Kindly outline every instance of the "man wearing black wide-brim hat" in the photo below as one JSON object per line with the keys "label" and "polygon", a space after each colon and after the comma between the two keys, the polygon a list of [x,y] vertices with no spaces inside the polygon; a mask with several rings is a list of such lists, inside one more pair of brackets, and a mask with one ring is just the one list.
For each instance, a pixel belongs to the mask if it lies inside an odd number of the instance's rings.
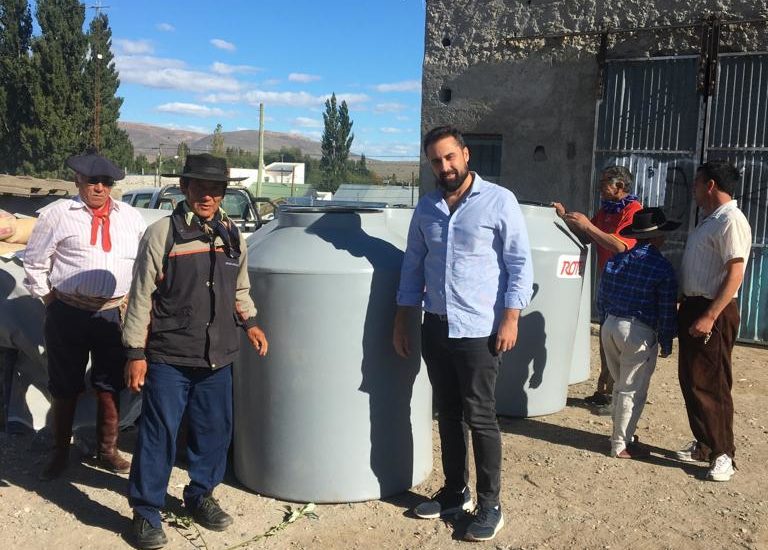
{"label": "man wearing black wide-brim hat", "polygon": [[30,238],[24,255],[25,285],[30,294],[43,300],[46,306],[44,333],[48,360],[49,388],[52,398],[51,416],[54,447],[52,455],[40,475],[44,481],[59,477],[67,467],[72,427],[78,396],[85,388],[84,377],[89,355],[92,359],[91,382],[97,395],[97,459],[101,465],[115,472],[127,472],[131,464],[118,453],[118,392],[125,387],[122,373],[125,357],[121,342],[121,308],[130,287],[134,260],[140,239],[146,227],[141,215],[129,205],[112,199],[110,193],[115,181],[124,178],[124,172],[108,159],[91,149],[84,154],[70,157],[65,163],[74,171],[78,196],[51,204],[42,210]]}
{"label": "man wearing black wide-brim hat", "polygon": [[636,211],[631,225],[620,232],[623,237],[637,240],[637,244],[629,250],[616,255],[607,261],[598,286],[597,304],[601,326],[600,336],[606,359],[606,365],[614,380],[612,403],[613,432],[610,440],[611,444],[610,455],[617,458],[631,459],[649,455],[648,449],[637,441],[635,430],[645,404],[651,377],[655,369],[658,354],[665,358],[671,354],[673,340],[677,331],[676,309],[677,295],[677,283],[673,267],[659,252],[666,235],[680,226],[680,222],[668,221],[660,208],[652,207]]}
{"label": "man wearing black wide-brim hat", "polygon": [[223,478],[232,431],[232,363],[238,354],[241,329],[261,356],[267,353],[268,341],[256,322],[256,308],[250,296],[245,239],[221,207],[227,184],[243,178],[229,178],[225,160],[209,154],[187,155],[182,174],[167,176],[178,177],[186,200],[179,203],[172,214],[149,227],[141,243],[127,312],[123,337],[127,357],[126,380],[130,389],[143,394],[139,431],[129,480],[128,499],[134,511],[133,529],[134,543],[140,548],[159,548],[167,542],[159,511],[163,507],[175,453],[174,442],[183,414],[188,415],[188,453],[190,482],[183,490],[184,504],[198,525],[221,532],[234,522],[232,517],[222,510],[212,493]]}

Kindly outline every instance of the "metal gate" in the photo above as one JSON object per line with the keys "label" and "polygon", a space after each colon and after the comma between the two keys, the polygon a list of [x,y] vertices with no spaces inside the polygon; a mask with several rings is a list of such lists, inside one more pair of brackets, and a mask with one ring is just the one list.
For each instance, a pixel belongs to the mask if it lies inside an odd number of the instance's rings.
{"label": "metal gate", "polygon": [[702,160],[724,158],[733,161],[742,171],[741,189],[734,196],[752,225],[753,246],[739,300],[742,319],[738,340],[768,344],[768,263],[764,259],[766,243],[768,212],[766,205],[768,174],[768,54],[724,54],[717,57],[719,74],[716,90],[709,98],[697,91],[700,65],[698,56],[606,61],[604,66],[602,98],[598,102],[596,113],[592,192],[595,198],[598,177],[603,168],[616,164],[628,167],[635,176],[634,191],[645,206],[662,206],[669,217],[683,222],[681,229],[670,236],[663,251],[678,269],[688,231],[695,227],[697,214],[691,191],[695,170]]}

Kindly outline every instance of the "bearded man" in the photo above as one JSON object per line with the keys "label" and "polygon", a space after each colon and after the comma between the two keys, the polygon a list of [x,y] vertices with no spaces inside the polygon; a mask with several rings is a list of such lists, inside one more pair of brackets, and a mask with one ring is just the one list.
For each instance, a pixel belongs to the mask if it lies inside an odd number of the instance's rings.
{"label": "bearded man", "polygon": [[434,128],[424,138],[424,150],[436,177],[437,189],[422,198],[415,209],[410,227],[397,298],[398,305],[393,334],[393,343],[398,354],[409,356],[408,319],[423,308],[422,349],[432,387],[437,410],[445,481],[443,488],[412,511],[420,518],[436,518],[473,509],[468,483],[466,427],[471,430],[477,477],[478,506],[464,537],[469,541],[492,540],[504,524],[500,503],[501,441],[495,406],[495,385],[503,353],[515,347],[520,312],[531,301],[533,282],[532,262],[526,227],[516,197],[508,189],[486,181],[468,168],[469,152],[459,131],[449,126]]}

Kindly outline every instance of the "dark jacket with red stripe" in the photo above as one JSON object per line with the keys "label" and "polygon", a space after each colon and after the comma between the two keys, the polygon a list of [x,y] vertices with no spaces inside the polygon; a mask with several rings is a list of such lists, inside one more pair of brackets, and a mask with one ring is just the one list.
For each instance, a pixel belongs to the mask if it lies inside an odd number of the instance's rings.
{"label": "dark jacket with red stripe", "polygon": [[246,329],[255,324],[256,309],[249,293],[250,287],[247,270],[247,250],[244,238],[224,215],[223,222],[230,230],[229,234],[239,243],[240,255],[228,254],[223,237],[205,231],[185,204],[181,203],[170,217],[159,220],[147,229],[139,245],[123,332],[123,341],[128,359],[146,359],[151,362],[192,367],[219,368],[232,362],[238,354],[241,332],[238,327]]}

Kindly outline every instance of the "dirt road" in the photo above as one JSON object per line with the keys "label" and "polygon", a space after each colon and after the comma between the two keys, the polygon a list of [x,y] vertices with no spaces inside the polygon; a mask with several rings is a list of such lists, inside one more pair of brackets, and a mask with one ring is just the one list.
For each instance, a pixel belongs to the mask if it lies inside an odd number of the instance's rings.
{"label": "dirt road", "polygon": [[[507,525],[495,540],[482,546],[497,549],[623,548],[674,549],[768,548],[768,350],[739,346],[734,353],[735,426],[738,470],[731,483],[703,482],[704,466],[682,464],[664,455],[691,440],[676,376],[676,355],[659,361],[638,433],[642,441],[655,447],[653,457],[643,462],[607,458],[610,418],[591,415],[581,399],[594,390],[595,369],[591,380],[571,387],[567,409],[549,416],[529,419],[500,419],[504,449],[502,503]],[[30,448],[32,436],[0,436],[0,547],[7,549],[101,549],[130,548],[125,539],[131,513],[124,496],[126,478],[101,471],[85,462],[76,464],[65,479],[45,484],[36,480],[43,456]],[[273,535],[250,544],[250,548],[311,549],[396,548],[424,550],[468,546],[458,539],[465,524],[411,519],[406,510],[441,485],[438,442],[435,437],[435,469],[427,482],[409,492],[383,502],[317,506],[318,520],[302,518]],[[281,522],[286,504],[245,491],[231,475],[217,493],[224,507],[236,516],[235,526],[225,533],[201,532],[204,539],[186,540],[196,535],[194,529],[167,529],[170,549],[200,548],[223,549],[255,537]],[[181,513],[179,499],[187,474],[175,467],[170,484],[170,509]],[[130,451],[134,439],[126,433],[121,446]]]}

